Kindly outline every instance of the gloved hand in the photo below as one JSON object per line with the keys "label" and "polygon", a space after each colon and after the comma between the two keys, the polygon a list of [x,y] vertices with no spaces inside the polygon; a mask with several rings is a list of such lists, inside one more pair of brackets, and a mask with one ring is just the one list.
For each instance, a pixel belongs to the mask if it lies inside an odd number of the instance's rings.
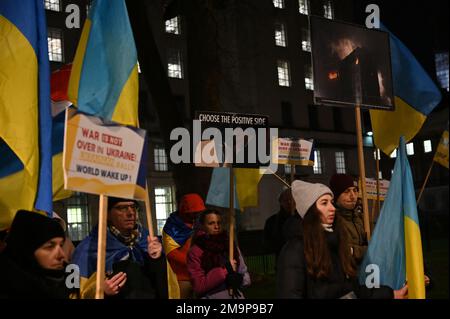
{"label": "gloved hand", "polygon": [[242,296],[242,291],[241,291],[243,279],[243,275],[234,271],[229,262],[226,263],[226,268],[228,272],[226,276],[226,285],[229,290],[231,290],[233,299],[238,298]]}

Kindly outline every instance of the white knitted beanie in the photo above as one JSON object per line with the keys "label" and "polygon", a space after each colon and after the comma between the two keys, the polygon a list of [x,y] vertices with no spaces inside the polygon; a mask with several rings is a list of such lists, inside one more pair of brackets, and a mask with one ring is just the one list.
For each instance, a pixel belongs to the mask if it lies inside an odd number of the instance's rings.
{"label": "white knitted beanie", "polygon": [[293,197],[295,201],[297,211],[303,219],[308,210],[321,196],[325,194],[329,194],[333,197],[332,191],[326,186],[322,184],[318,183],[310,183],[299,180],[295,180],[292,184],[291,188]]}

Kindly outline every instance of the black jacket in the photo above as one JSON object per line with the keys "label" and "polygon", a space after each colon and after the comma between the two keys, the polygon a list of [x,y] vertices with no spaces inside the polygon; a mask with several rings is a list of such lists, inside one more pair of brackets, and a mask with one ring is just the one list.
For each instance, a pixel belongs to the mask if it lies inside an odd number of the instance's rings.
{"label": "black jacket", "polygon": [[278,259],[277,270],[277,297],[289,299],[301,298],[312,299],[335,299],[343,297],[353,291],[358,298],[390,299],[393,298],[393,291],[390,287],[382,286],[377,289],[370,289],[364,286],[359,285],[356,278],[347,278],[340,264],[338,254],[338,245],[339,239],[334,231],[333,233],[326,233],[327,239],[332,261],[332,272],[328,278],[324,279],[316,279],[309,275],[307,271],[304,253],[303,239],[301,235],[293,237],[289,240],[283,248]]}
{"label": "black jacket", "polygon": [[65,281],[66,277],[64,270],[58,271],[48,271],[34,267],[25,268],[4,253],[0,255],[0,299],[8,298],[33,299],[67,299],[72,291],[66,287]]}

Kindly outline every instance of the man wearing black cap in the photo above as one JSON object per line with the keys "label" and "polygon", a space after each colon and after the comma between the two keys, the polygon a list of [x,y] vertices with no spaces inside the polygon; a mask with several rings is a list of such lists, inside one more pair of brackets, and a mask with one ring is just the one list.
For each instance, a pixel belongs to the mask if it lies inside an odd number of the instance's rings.
{"label": "man wearing black cap", "polygon": [[[165,258],[162,254],[162,246],[157,237],[150,237],[148,230],[141,225],[138,220],[139,205],[137,201],[113,197],[108,197],[108,219],[106,250],[105,271],[107,276],[103,285],[105,298],[142,299],[167,298],[167,278]],[[95,226],[89,235],[76,248],[73,255],[72,262],[78,265],[80,269],[80,298],[95,298],[96,281],[98,231],[98,226]]]}
{"label": "man wearing black cap", "polygon": [[366,252],[368,243],[367,240],[367,236],[364,228],[363,215],[362,211],[358,205],[358,188],[356,187],[352,177],[346,174],[334,174],[330,180],[330,187],[334,194],[336,211],[342,218],[341,220],[350,245],[350,251],[353,256],[356,263],[359,266]]}
{"label": "man wearing black cap", "polygon": [[68,298],[71,291],[65,286],[65,255],[62,248],[65,238],[64,231],[59,223],[48,217],[32,212],[22,210],[17,212],[6,239],[6,247],[0,255],[0,298]]}

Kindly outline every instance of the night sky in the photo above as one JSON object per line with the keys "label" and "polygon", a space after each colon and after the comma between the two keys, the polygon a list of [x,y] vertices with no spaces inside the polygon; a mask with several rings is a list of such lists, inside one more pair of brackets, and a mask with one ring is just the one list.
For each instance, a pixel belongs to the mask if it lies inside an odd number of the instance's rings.
{"label": "night sky", "polygon": [[364,24],[366,15],[365,8],[368,4],[374,3],[379,5],[381,22],[407,46],[428,72],[433,79],[435,76],[434,53],[442,51],[449,52],[448,44],[449,32],[449,15],[448,0],[427,0],[419,2],[384,0],[355,0],[355,17],[357,17],[356,23]]}

